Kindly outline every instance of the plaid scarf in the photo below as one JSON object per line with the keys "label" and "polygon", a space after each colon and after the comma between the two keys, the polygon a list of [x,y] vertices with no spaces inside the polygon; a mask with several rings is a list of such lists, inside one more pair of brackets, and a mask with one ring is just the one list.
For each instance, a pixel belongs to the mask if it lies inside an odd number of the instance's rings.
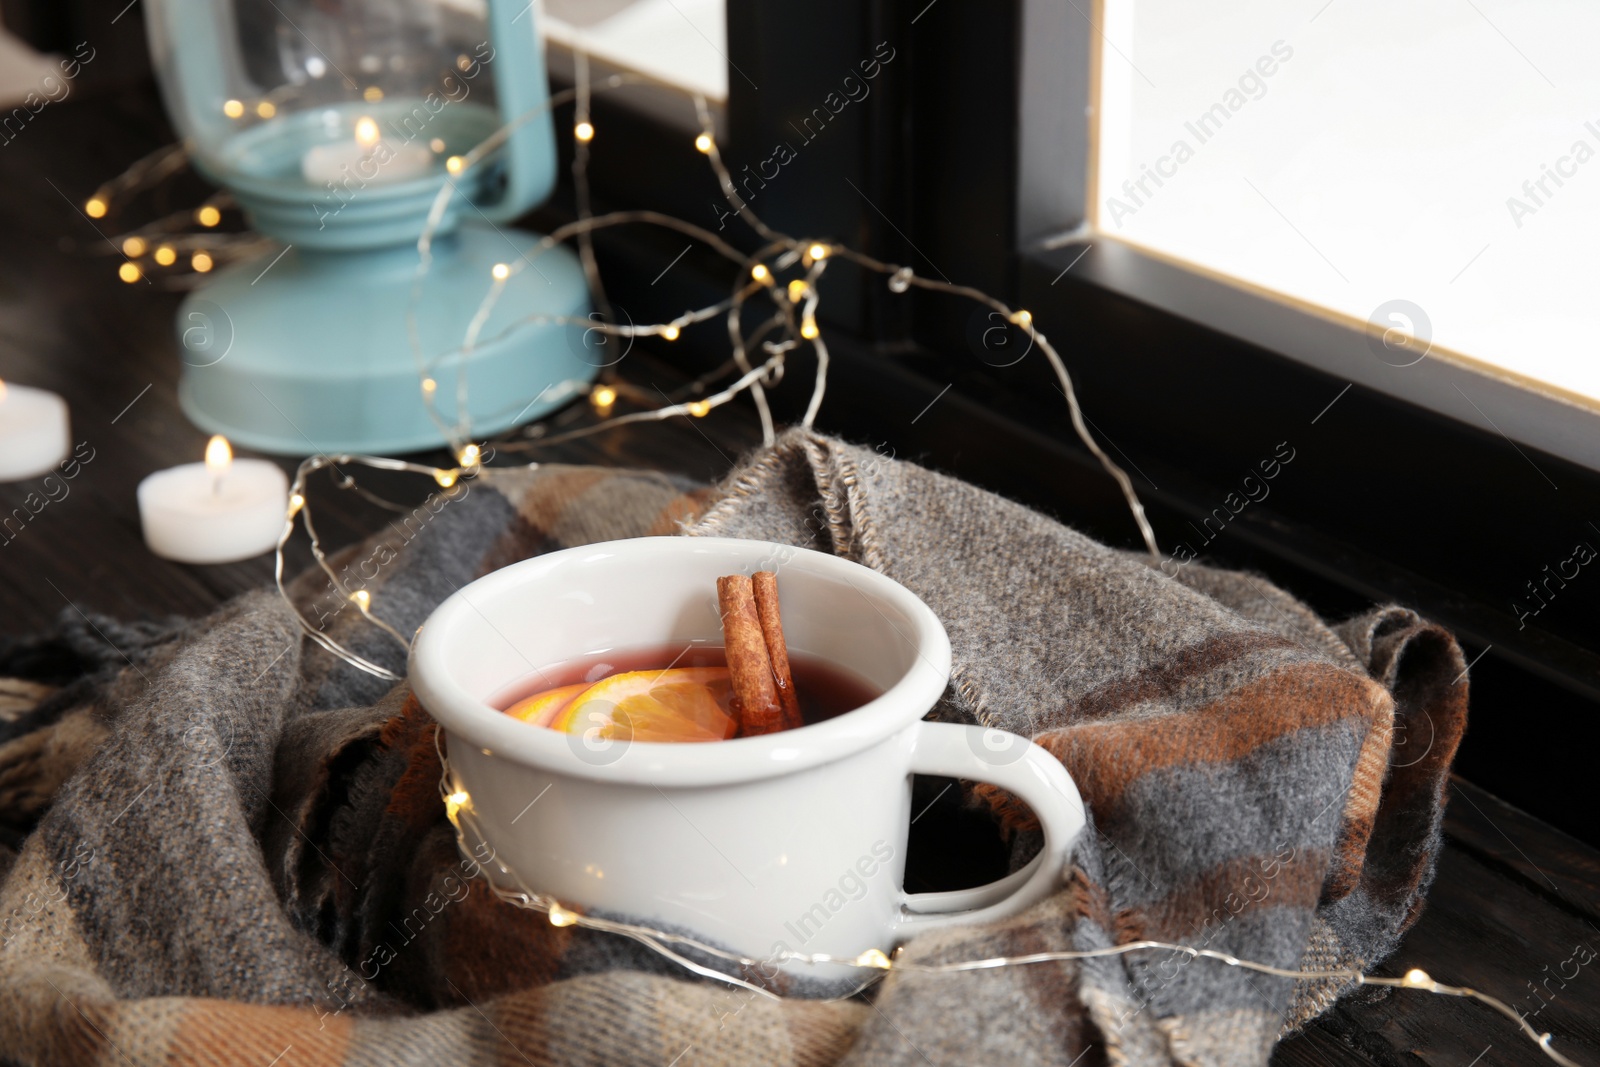
{"label": "plaid scarf", "polygon": [[[497,900],[458,850],[439,798],[435,726],[408,694],[313,647],[275,594],[243,595],[206,620],[130,626],[76,616],[53,635],[1,644],[0,780],[0,1058],[16,1063],[497,1064],[1265,1063],[1276,1039],[1318,1015],[1344,990],[1339,983],[1276,979],[1165,951],[956,974],[891,971],[869,996],[843,1001],[767,998],[692,977],[627,940],[550,922]],[[375,614],[407,634],[459,585],[523,557],[596,540],[675,532],[770,539],[845,555],[901,581],[928,602],[950,631],[956,670],[935,715],[1030,735],[1068,766],[1092,814],[1060,893],[1010,921],[927,933],[907,944],[902,958],[930,963],[1158,939],[1211,948],[1287,968],[1372,967],[1417,917],[1439,845],[1445,778],[1466,718],[1465,664],[1451,635],[1402,608],[1382,608],[1333,628],[1260,578],[1187,564],[1173,575],[965,483],[820,436],[790,432],[710,491],[655,473],[554,466],[483,472],[331,560],[349,588],[366,588]],[[406,652],[310,571],[291,590],[304,616],[358,653],[400,672]],[[963,787],[1004,826],[1019,866],[1039,844],[1029,811],[993,787]]]}

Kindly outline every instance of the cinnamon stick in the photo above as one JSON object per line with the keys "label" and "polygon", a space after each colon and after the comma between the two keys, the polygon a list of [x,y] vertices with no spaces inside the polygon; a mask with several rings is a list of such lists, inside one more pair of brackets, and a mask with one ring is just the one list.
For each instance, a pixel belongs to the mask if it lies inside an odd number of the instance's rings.
{"label": "cinnamon stick", "polygon": [[802,726],[804,722],[795,688],[780,617],[776,574],[769,571],[758,571],[752,577],[754,600],[761,625],[783,716],[783,729],[793,729]]}
{"label": "cinnamon stick", "polygon": [[744,574],[718,577],[717,587],[731,687],[733,691],[732,708],[739,723],[739,736],[753,736],[773,732],[783,728],[783,712],[774,678],[764,632],[756,605],[752,579]]}

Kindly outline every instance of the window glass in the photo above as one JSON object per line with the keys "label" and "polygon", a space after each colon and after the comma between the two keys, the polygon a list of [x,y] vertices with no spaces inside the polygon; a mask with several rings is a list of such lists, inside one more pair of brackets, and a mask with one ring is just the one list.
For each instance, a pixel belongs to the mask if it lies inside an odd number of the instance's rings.
{"label": "window glass", "polygon": [[1094,219],[1103,232],[1306,303],[1395,331],[1392,362],[1421,357],[1431,344],[1593,403],[1600,395],[1600,67],[1590,54],[1600,38],[1600,4],[1571,0],[1206,0],[1105,0],[1098,29],[1100,85]]}
{"label": "window glass", "polygon": [[725,0],[545,0],[544,30],[550,43],[586,52],[606,65],[642,73],[717,101],[726,101],[728,76]]}

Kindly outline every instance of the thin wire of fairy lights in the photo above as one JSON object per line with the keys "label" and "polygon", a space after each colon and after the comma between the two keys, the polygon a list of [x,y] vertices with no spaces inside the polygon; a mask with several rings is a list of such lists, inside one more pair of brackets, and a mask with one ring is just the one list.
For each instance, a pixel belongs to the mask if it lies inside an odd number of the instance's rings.
{"label": "thin wire of fairy lights", "polygon": [[[888,277],[891,291],[902,294],[912,287],[958,296],[984,305],[1027,333],[1044,354],[1067,401],[1075,433],[1116,482],[1153,557],[1161,557],[1155,536],[1129,476],[1104,452],[1085,422],[1069,370],[1055,347],[1037,327],[1029,311],[1014,309],[976,288],[918,276],[911,267],[887,263],[836,242],[798,238],[777,231],[766,225],[737,193],[714,136],[714,126],[703,96],[693,97],[701,131],[695,139],[695,148],[707,156],[727,201],[747,224],[770,242],[753,256],[745,256],[708,230],[656,212],[619,212],[581,218],[552,232],[510,270],[523,270],[545,251],[568,238],[619,225],[646,223],[672,228],[702,242],[740,266],[742,273],[731,297],[715,305],[685,313],[667,323],[650,325],[604,323],[599,326],[569,317],[534,315],[518,319],[499,334],[533,324],[581,324],[623,337],[655,336],[674,341],[685,327],[726,312],[731,343],[741,370],[749,370],[739,316],[748,297],[764,290],[778,308],[787,335],[785,341],[764,343],[764,350],[777,360],[800,341],[810,342],[818,362],[813,394],[800,425],[812,426],[825,396],[829,355],[815,318],[821,295],[818,283],[830,257],[835,255]],[[414,302],[429,265],[432,234],[457,186],[449,183],[441,189],[418,249],[423,252],[413,292]],[[759,377],[749,383],[762,421],[764,437],[770,444],[774,431]],[[775,276],[798,261],[809,271],[786,289],[779,287]],[[479,322],[501,293],[492,286],[474,322]],[[488,156],[475,149],[465,157],[460,173]],[[608,419],[570,435],[584,436],[610,427]],[[580,188],[587,189],[587,173],[575,163],[575,179]],[[574,139],[585,147],[594,130],[585,118],[581,125],[589,136]],[[434,390],[424,386],[423,401],[433,410]],[[420,343],[413,328],[414,350],[421,361]],[[609,78],[597,88],[611,88],[620,82]],[[461,447],[462,437],[452,434],[452,446]],[[798,326],[792,304],[800,304]],[[504,450],[517,450],[515,443],[506,443]]]}
{"label": "thin wire of fairy lights", "polygon": [[[704,978],[722,982],[780,1002],[784,996],[745,979],[687,958],[675,946],[718,959],[747,970],[785,963],[840,966],[870,973],[871,977],[852,990],[826,1000],[845,1000],[859,995],[890,972],[933,974],[961,973],[1121,956],[1151,950],[1175,952],[1270,976],[1300,981],[1336,980],[1367,986],[1415,991],[1474,1000],[1510,1020],[1553,1061],[1563,1067],[1582,1066],[1553,1047],[1553,1034],[1536,1030],[1525,1017],[1499,998],[1472,988],[1441,983],[1421,969],[1411,968],[1399,977],[1369,975],[1352,968],[1300,970],[1283,968],[1242,958],[1225,952],[1147,938],[1086,950],[1061,950],[933,963],[904,960],[898,948],[889,954],[874,946],[851,957],[780,950],[761,960],[683,935],[643,925],[585,914],[529,887],[494,854],[491,860],[499,877],[484,876],[489,889],[500,900],[523,909],[545,914],[552,926],[583,928],[630,938]],[[467,837],[492,846],[474,819],[471,797],[452,778],[448,758],[440,744],[440,729],[434,737],[442,768],[440,793],[460,851],[466,856],[475,855]]]}
{"label": "thin wire of fairy lights", "polygon": [[[643,222],[674,229],[705,244],[740,266],[742,272],[730,298],[713,305],[684,313],[669,322],[651,325],[600,323],[564,316],[530,315],[507,325],[497,337],[533,324],[579,325],[624,337],[656,336],[672,342],[687,327],[725,312],[735,357],[743,371],[749,370],[739,317],[746,299],[762,291],[774,302],[784,322],[785,340],[764,343],[764,349],[777,361],[799,341],[810,343],[818,362],[813,393],[800,425],[811,427],[825,398],[829,353],[815,318],[821,296],[818,281],[834,255],[888,277],[890,290],[900,294],[914,287],[977,301],[1029,335],[1045,356],[1066,399],[1074,432],[1119,486],[1150,555],[1161,558],[1156,538],[1129,476],[1103,450],[1086,424],[1071,376],[1056,347],[1039,331],[1030,312],[1013,308],[976,288],[919,276],[908,266],[884,262],[835,241],[793,237],[769,227],[739,196],[715,138],[714,123],[703,95],[692,95],[700,128],[694,147],[708,158],[727,202],[769,244],[747,257],[706,229],[653,211],[622,211],[594,217],[580,211],[580,218],[553,231],[527,256],[508,268],[509,273],[525,269],[548,249],[572,237],[587,238],[599,229]],[[414,354],[424,362],[413,311],[430,264],[433,233],[460,187],[451,181],[440,188],[419,245],[419,265],[412,291],[412,310],[408,310]],[[595,132],[585,106],[573,137],[578,150],[573,167],[580,209],[588,205],[587,146]],[[496,133],[463,157],[458,177],[487,157],[529,115]],[[472,323],[481,325],[504,289],[491,285]],[[782,289],[776,276],[797,262],[807,269],[805,277]],[[755,395],[765,438],[770,444],[774,432],[763,392]],[[422,401],[434,412],[435,389],[423,384]],[[607,90],[625,82],[615,75],[593,87]],[[454,449],[460,449],[466,441],[458,429],[448,435]],[[466,345],[445,357],[468,351],[479,341],[473,330]],[[755,393],[762,387],[759,377],[741,386]],[[611,424],[605,419],[582,432],[599,432]],[[465,360],[458,361],[458,382],[465,383]],[[458,393],[458,412],[465,412],[464,393]],[[444,429],[444,421],[435,414],[435,423]],[[587,102],[587,91],[574,97]]]}
{"label": "thin wire of fairy lights", "polygon": [[[449,423],[437,413],[435,368],[454,358],[463,369],[473,348],[528,325],[578,326],[621,338],[653,337],[673,342],[685,328],[725,314],[731,352],[729,363],[693,383],[698,387],[732,367],[739,375],[731,384],[704,397],[603,418],[590,425],[551,436],[540,423],[494,445],[499,451],[526,451],[602,432],[614,426],[684,416],[699,417],[749,391],[757,409],[766,443],[776,434],[765,391],[782,379],[786,354],[809,343],[819,363],[802,426],[811,427],[826,395],[829,354],[815,318],[821,299],[819,281],[833,257],[886,276],[889,291],[902,295],[913,287],[976,301],[1025,332],[1044,354],[1067,401],[1074,432],[1120,487],[1148,551],[1159,560],[1157,541],[1129,477],[1101,448],[1087,426],[1066,363],[1026,310],[1016,309],[973,287],[921,277],[909,266],[884,262],[833,240],[793,237],[770,228],[739,196],[718,149],[711,114],[703,97],[692,97],[700,130],[694,147],[707,157],[727,202],[767,244],[748,256],[704,228],[656,211],[623,211],[594,216],[588,213],[587,146],[596,134],[588,108],[592,93],[638,83],[660,84],[642,75],[617,74],[589,83],[580,65],[580,84],[500,128],[446,169],[455,180],[487,159],[521,126],[553,107],[574,101],[575,175],[580,217],[545,236],[528,256],[514,264],[499,265],[459,348],[426,358],[414,314],[432,261],[432,242],[453,197],[461,193],[458,182],[448,177],[431,207],[419,245],[407,322],[423,402],[458,462],[456,467],[439,467],[384,457],[347,454],[310,456],[297,469],[275,555],[275,585],[310,641],[357,669],[396,683],[402,676],[344,646],[307,620],[285,587],[285,549],[300,518],[315,561],[336,592],[405,650],[410,642],[373,611],[370,591],[350,588],[327,559],[312,518],[308,479],[319,470],[332,469],[339,484],[386,508],[406,510],[362,488],[345,469],[355,467],[428,475],[444,490],[480,472],[484,448],[470,439],[465,372],[458,373],[457,422]],[[554,927],[575,926],[631,938],[700,976],[779,1000],[782,995],[684,956],[674,945],[750,969],[775,962],[842,966],[872,973],[852,997],[894,970],[911,973],[956,973],[1118,956],[1149,950],[1171,951],[1285,979],[1339,981],[1471,999],[1503,1015],[1561,1067],[1579,1067],[1505,1002],[1472,988],[1441,983],[1417,968],[1398,978],[1368,975],[1356,969],[1291,970],[1187,945],[1147,939],[1087,950],[1045,952],[931,964],[905,960],[873,946],[852,957],[787,952],[760,961],[675,932],[585,914],[527,886],[496,858],[500,881],[485,877],[497,898],[546,915]],[[697,240],[740,267],[728,298],[657,324],[616,324],[605,307],[590,239],[599,229],[635,223],[665,227]],[[532,315],[520,318],[487,340],[480,335],[509,278],[553,246],[576,238],[585,273],[603,308],[601,319]],[[147,157],[99,189],[84,208],[95,219],[106,215],[116,200],[140,191],[182,167],[188,160],[175,145]],[[442,748],[441,796],[461,848],[468,830],[480,840],[469,796],[454,783]],[[617,385],[556,382],[545,393],[588,390],[597,413],[608,412],[618,393]],[[746,335],[741,322],[744,304],[758,294],[774,304],[774,314]],[[145,253],[151,239],[173,231],[176,214],[119,238]],[[208,247],[231,258],[253,249],[252,239],[211,234]],[[163,240],[163,246],[207,253],[206,241],[179,236]],[[777,276],[798,264],[806,273],[781,286]],[[218,217],[202,208],[194,214],[207,227]],[[224,194],[206,202],[214,210],[228,205]],[[751,363],[752,350],[766,354],[762,363]]]}

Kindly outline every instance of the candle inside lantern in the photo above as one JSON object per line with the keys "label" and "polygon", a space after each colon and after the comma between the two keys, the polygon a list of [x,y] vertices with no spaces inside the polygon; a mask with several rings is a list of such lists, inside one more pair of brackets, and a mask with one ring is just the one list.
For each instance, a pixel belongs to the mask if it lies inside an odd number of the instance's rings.
{"label": "candle inside lantern", "polygon": [[396,145],[382,139],[377,121],[369,116],[362,116],[356,121],[353,141],[339,141],[312,146],[301,159],[302,174],[307,182],[317,185],[354,180],[362,185],[391,183],[423,176],[434,167],[435,154],[428,145],[408,141]]}
{"label": "candle inside lantern", "polygon": [[47,473],[67,456],[70,448],[68,408],[59,395],[44,390],[7,384],[0,380],[0,482],[22,480]]}
{"label": "candle inside lantern", "polygon": [[140,483],[137,493],[144,538],[152,553],[165,558],[192,563],[225,563],[250,558],[274,549],[282,530],[288,506],[288,479],[282,470],[268,460],[234,459],[226,438],[214,435],[208,444],[204,462],[187,464],[151,474]]}

